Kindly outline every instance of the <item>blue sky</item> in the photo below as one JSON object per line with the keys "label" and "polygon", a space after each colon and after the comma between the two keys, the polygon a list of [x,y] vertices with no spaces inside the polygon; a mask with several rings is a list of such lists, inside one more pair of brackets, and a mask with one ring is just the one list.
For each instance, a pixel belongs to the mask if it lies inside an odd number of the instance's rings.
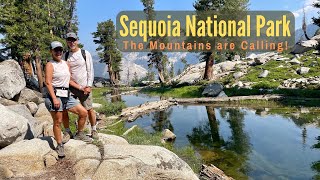
{"label": "blue sky", "polygon": [[[97,46],[93,42],[92,32],[96,31],[97,26],[98,22],[107,21],[105,20],[111,19],[115,22],[117,14],[121,11],[132,10],[142,10],[143,6],[140,0],[89,0],[78,0],[77,8],[77,12],[79,23],[79,31],[78,33],[81,41],[89,51],[94,52]],[[296,17],[296,28],[301,27],[302,17],[303,13],[302,8],[305,7],[306,14],[307,18],[307,23],[311,23],[311,17],[317,16],[316,11],[311,5],[316,0],[250,0],[249,10],[286,10],[290,11],[294,13]],[[194,10],[192,5],[196,0],[155,0],[155,10]]]}

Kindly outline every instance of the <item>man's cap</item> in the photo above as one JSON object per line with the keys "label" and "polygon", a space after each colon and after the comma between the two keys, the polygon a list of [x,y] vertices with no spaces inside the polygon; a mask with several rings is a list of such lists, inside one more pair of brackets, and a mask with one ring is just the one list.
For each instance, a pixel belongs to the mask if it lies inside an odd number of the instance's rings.
{"label": "man's cap", "polygon": [[54,49],[58,47],[64,48],[63,47],[62,43],[58,42],[60,41],[54,41],[50,43],[52,44],[50,45],[51,49]]}
{"label": "man's cap", "polygon": [[68,38],[71,38],[78,39],[77,35],[73,32],[69,32],[68,34],[67,32],[66,39]]}

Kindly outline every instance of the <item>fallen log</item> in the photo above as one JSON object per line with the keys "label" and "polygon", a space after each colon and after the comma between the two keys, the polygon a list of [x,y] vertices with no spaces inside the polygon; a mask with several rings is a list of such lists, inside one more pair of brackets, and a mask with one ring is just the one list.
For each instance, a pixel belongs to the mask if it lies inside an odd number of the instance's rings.
{"label": "fallen log", "polygon": [[139,126],[135,125],[122,134],[122,136],[125,136],[129,134],[127,133],[129,133],[135,129],[135,128]]}
{"label": "fallen log", "polygon": [[139,89],[136,90],[128,91],[123,92],[119,94],[114,95],[110,95],[110,97],[114,97],[122,95],[126,95],[138,93],[139,91]]}
{"label": "fallen log", "polygon": [[201,172],[200,170],[200,175],[199,179],[202,180],[235,180],[231,177],[228,177],[224,172],[213,165],[211,164],[210,166],[202,165]]}
{"label": "fallen log", "polygon": [[193,98],[169,99],[168,101],[175,103],[184,104],[188,103],[191,104],[200,104],[205,103],[224,102],[228,102],[246,100],[279,100],[285,98],[284,96],[280,95],[255,95],[251,96],[242,96],[226,97],[200,98]]}
{"label": "fallen log", "polygon": [[147,114],[151,112],[157,111],[161,111],[166,109],[173,105],[177,105],[176,104],[175,102],[171,102],[167,100],[163,100],[154,102],[149,102],[136,106],[127,108],[122,110],[120,117],[126,119],[126,120],[131,122],[143,115]]}

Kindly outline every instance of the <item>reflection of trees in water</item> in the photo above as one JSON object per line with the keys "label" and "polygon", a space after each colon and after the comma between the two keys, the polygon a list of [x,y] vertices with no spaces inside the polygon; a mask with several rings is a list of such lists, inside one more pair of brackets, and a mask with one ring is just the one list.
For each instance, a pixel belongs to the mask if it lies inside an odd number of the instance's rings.
{"label": "reflection of trees in water", "polygon": [[285,118],[290,118],[298,127],[302,127],[302,129],[305,125],[313,123],[317,123],[319,127],[320,125],[320,113],[319,109],[305,108],[301,109],[291,108],[271,108],[269,112],[270,114],[279,115]]}
{"label": "reflection of trees in water", "polygon": [[195,145],[199,145],[202,147],[210,148],[217,147],[223,147],[226,149],[231,150],[241,155],[245,155],[250,152],[250,148],[249,137],[244,130],[244,115],[246,114],[238,109],[221,108],[220,111],[221,117],[227,120],[230,125],[230,130],[231,128],[232,135],[229,140],[225,141],[219,134],[219,122],[216,118],[215,112],[213,107],[207,106],[206,108],[208,116],[209,121],[201,124],[197,127],[193,128],[192,134],[187,136],[190,142]]}
{"label": "reflection of trees in water", "polygon": [[151,125],[155,131],[161,131],[165,129],[168,129],[172,131],[173,133],[174,129],[171,123],[170,118],[171,115],[173,110],[174,109],[170,108],[162,111],[158,111],[153,113],[153,119],[152,117],[153,124]]}
{"label": "reflection of trees in water", "polygon": [[218,147],[220,148],[224,143],[223,139],[220,137],[219,132],[219,122],[216,118],[215,112],[213,107],[207,106],[206,107],[207,112],[208,116],[208,120],[210,121],[202,121],[200,125],[197,127],[193,128],[192,133],[191,135],[187,135],[188,138],[191,143],[192,144],[199,147],[206,148],[210,149],[214,147]]}
{"label": "reflection of trees in water", "polygon": [[[320,159],[319,161],[313,162],[311,168],[318,173],[317,174],[317,175],[314,176],[313,179],[320,179]],[[317,144],[313,145],[312,149],[313,148],[316,148],[320,150],[320,136],[318,136],[317,139],[318,140]]]}
{"label": "reflection of trees in water", "polygon": [[[292,108],[290,109],[285,109],[281,111],[278,110],[280,109],[272,109],[272,114],[280,115],[281,116],[285,118],[289,118],[297,126],[301,129],[302,145],[304,149],[306,147],[307,131],[306,126],[309,124],[317,124],[317,128],[318,127],[320,126],[320,113],[318,109],[309,108],[297,109]],[[318,177],[319,178],[320,180],[320,177]]]}
{"label": "reflection of trees in water", "polygon": [[230,127],[232,135],[230,139],[226,142],[226,149],[236,152],[241,155],[245,155],[249,153],[250,151],[250,146],[249,137],[245,131],[244,130],[244,118],[245,112],[238,110],[240,109],[227,108],[229,109],[223,108],[221,108],[220,111],[222,117],[227,120],[227,121],[230,125]]}
{"label": "reflection of trees in water", "polygon": [[[216,118],[215,112],[213,107],[207,106],[206,108],[208,116],[208,121],[203,122],[203,120],[199,126],[193,128],[191,135],[187,135],[188,138],[191,144],[200,149],[200,153],[203,157],[205,161],[209,163],[213,163],[222,169],[228,174],[238,178],[245,178],[249,168],[246,167],[246,162],[248,159],[248,155],[251,150],[250,148],[249,137],[244,130],[244,115],[246,114],[238,109],[221,108],[220,111],[221,117],[225,119],[230,125],[232,136],[226,142],[223,138],[219,133],[219,122]],[[241,174],[241,172],[245,174]]]}
{"label": "reflection of trees in water", "polygon": [[111,102],[114,103],[112,102],[117,102],[122,101],[121,97],[120,92],[118,88],[113,88],[111,92]]}

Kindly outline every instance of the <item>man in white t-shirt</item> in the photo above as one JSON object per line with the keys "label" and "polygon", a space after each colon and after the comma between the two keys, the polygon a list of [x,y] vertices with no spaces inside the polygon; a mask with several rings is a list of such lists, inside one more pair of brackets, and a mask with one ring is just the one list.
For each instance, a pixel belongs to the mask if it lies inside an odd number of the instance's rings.
{"label": "man in white t-shirt", "polygon": [[[66,41],[70,51],[66,53],[64,58],[70,66],[71,76],[70,86],[70,90],[74,97],[79,99],[81,103],[85,108],[88,112],[88,115],[92,130],[91,131],[92,138],[97,139],[98,135],[96,128],[96,115],[93,109],[92,104],[92,87],[94,76],[93,64],[91,55],[88,51],[80,49],[78,45],[78,38],[76,34],[71,32],[66,35]],[[65,135],[71,135],[69,127],[69,121],[64,121],[64,125],[66,129]],[[76,134],[75,139],[79,139]]]}

